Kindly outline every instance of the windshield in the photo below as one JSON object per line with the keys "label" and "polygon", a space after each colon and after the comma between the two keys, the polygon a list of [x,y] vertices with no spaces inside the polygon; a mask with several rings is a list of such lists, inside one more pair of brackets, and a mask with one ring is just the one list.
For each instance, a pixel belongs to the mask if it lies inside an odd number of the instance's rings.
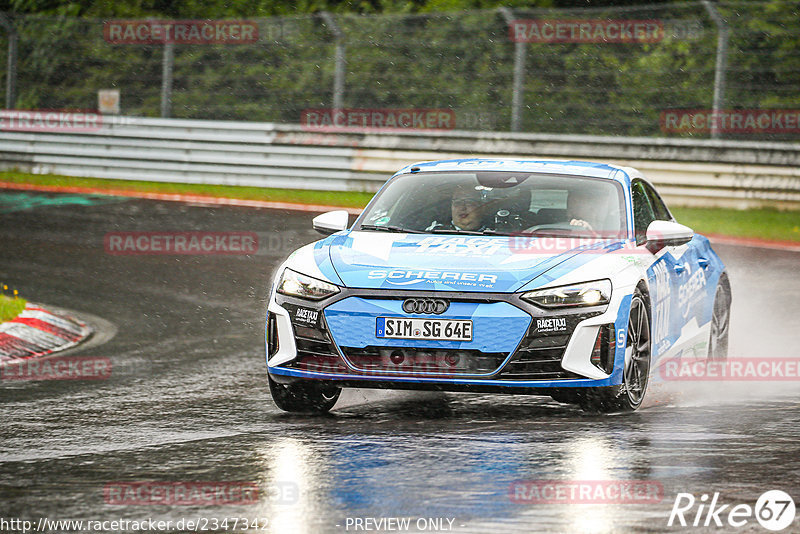
{"label": "windshield", "polygon": [[379,231],[429,232],[434,233],[563,235],[612,238],[624,238],[627,229],[622,189],[619,184],[610,180],[582,177],[492,171],[488,172],[440,172],[418,173],[398,176],[388,183],[363,214],[357,229]]}

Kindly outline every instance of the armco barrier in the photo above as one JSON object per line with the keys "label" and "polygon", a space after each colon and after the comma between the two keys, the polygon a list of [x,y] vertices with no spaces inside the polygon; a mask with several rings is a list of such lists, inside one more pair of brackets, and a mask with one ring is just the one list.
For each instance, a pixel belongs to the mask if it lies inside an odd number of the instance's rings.
{"label": "armco barrier", "polygon": [[687,139],[610,137],[463,131],[312,131],[299,125],[105,116],[101,127],[93,131],[0,131],[0,168],[86,177],[287,188],[362,191],[375,191],[392,172],[413,161],[470,156],[582,159],[635,166],[645,173],[672,204],[739,207],[772,206],[800,209],[800,144]]}

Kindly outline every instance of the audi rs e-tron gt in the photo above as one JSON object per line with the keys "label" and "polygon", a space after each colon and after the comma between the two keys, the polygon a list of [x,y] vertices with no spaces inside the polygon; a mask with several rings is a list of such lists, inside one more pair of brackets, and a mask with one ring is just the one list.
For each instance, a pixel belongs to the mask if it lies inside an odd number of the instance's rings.
{"label": "audi rs e-tron gt", "polygon": [[270,291],[265,333],[269,385],[276,405],[285,411],[328,411],[344,387],[538,394],[593,411],[632,411],[641,405],[654,372],[663,362],[680,357],[723,359],[727,354],[730,289],[725,267],[706,239],[676,221],[654,188],[636,169],[587,162],[478,159],[423,162],[405,167],[389,179],[351,226],[344,210],[317,215],[312,226],[328,237],[295,250],[277,271]]}

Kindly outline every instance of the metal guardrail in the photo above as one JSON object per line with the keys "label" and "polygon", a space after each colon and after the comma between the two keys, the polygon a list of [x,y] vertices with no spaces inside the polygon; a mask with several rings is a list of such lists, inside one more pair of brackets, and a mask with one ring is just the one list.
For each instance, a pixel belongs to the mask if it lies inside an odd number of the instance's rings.
{"label": "metal guardrail", "polygon": [[471,156],[585,159],[633,166],[644,172],[673,204],[748,207],[767,205],[788,208],[800,208],[800,144],[706,140],[637,138],[459,131],[312,131],[299,125],[122,117],[104,117],[104,126],[94,131],[48,132],[0,131],[0,168],[44,174],[120,179],[306,189],[374,191],[397,169],[414,161]]}

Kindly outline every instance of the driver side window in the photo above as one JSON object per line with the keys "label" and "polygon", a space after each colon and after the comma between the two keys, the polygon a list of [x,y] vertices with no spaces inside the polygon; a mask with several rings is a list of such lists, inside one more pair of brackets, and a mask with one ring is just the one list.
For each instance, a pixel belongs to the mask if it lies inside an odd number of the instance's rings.
{"label": "driver side window", "polygon": [[650,185],[643,182],[639,182],[643,187],[647,195],[654,212],[655,218],[657,220],[661,220],[668,221],[673,220],[663,201],[655,190]]}
{"label": "driver side window", "polygon": [[652,209],[641,181],[636,181],[631,185],[634,221],[634,228],[637,245],[646,242],[646,232],[648,227],[656,218]]}

